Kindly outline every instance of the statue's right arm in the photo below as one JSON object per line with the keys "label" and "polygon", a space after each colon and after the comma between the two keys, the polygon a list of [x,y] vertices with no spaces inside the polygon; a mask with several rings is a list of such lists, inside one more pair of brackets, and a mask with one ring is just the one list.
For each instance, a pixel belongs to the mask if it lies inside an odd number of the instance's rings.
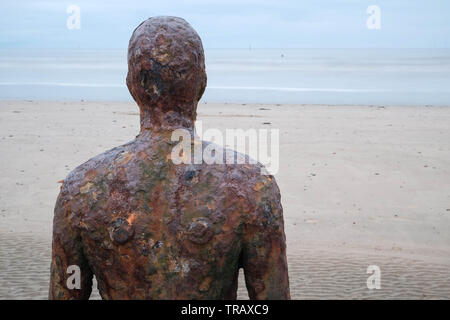
{"label": "statue's right arm", "polygon": [[49,299],[59,299],[63,300],[70,299],[89,299],[92,288],[92,273],[83,252],[83,247],[79,231],[74,222],[76,218],[71,209],[68,192],[63,186],[57,200],[54,213],[53,229],[52,252],[51,271],[50,278]]}

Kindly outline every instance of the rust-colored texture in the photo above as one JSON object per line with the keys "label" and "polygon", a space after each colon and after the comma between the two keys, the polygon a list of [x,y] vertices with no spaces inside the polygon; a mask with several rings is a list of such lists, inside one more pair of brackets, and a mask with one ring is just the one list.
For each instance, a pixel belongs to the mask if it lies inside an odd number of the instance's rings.
{"label": "rust-colored texture", "polygon": [[[185,20],[174,17],[154,17],[145,21],[135,29],[129,44],[127,86],[140,109],[141,131],[133,141],[96,156],[72,171],[64,181],[55,206],[50,288],[49,299],[88,299],[91,293],[92,279],[95,274],[102,299],[235,299],[239,267],[244,269],[246,284],[251,299],[290,299],[284,228],[279,189],[273,176],[261,175],[261,164],[175,164],[171,159],[172,148],[179,142],[170,141],[174,129],[186,129],[193,134],[197,104],[206,86],[206,78],[203,47],[199,36]],[[66,282],[71,275],[66,269],[72,265],[79,266],[81,273],[81,289],[69,289]],[[203,149],[210,143],[202,142]]]}

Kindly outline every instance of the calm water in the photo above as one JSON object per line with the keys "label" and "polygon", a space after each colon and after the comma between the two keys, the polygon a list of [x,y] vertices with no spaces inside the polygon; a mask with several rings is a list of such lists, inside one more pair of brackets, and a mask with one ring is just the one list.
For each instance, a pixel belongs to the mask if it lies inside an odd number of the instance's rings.
{"label": "calm water", "polygon": [[[450,105],[450,49],[251,49],[205,49],[207,59],[208,87],[202,100],[208,102],[251,102],[274,103],[361,104],[439,105]],[[59,51],[51,50],[12,50],[0,49],[0,99],[103,100],[132,100],[124,83],[127,69],[126,60],[126,50],[104,50],[100,51],[84,50]]]}

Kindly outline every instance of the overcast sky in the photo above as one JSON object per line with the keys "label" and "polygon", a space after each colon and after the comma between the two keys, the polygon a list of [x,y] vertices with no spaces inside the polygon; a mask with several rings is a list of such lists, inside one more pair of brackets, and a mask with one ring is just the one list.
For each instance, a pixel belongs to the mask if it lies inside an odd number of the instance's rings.
{"label": "overcast sky", "polygon": [[[307,1],[257,0],[192,0],[188,1],[152,0],[142,1],[130,0],[114,1],[84,0],[76,1],[2,0],[0,7],[0,48],[126,48],[132,32],[137,25],[148,17],[158,15],[171,15],[183,17],[195,28],[201,37],[206,48],[310,48],[369,48],[373,47],[440,48],[450,48],[450,0],[311,0]],[[369,30],[366,25],[366,21],[369,16],[366,12],[369,5],[378,5],[381,10],[381,30]],[[78,5],[81,11],[81,29],[69,30],[66,25],[67,18],[71,15],[66,12],[68,6],[73,4]]]}

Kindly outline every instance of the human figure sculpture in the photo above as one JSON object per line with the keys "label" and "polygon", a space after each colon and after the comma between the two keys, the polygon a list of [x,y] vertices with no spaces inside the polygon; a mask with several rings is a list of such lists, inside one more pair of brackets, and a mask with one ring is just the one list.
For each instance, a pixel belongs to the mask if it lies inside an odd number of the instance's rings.
{"label": "human figure sculpture", "polygon": [[[284,229],[279,190],[273,176],[261,174],[262,164],[176,164],[170,159],[175,142],[170,137],[174,130],[183,129],[193,132],[197,106],[206,86],[206,78],[203,47],[199,36],[184,19],[173,17],[152,17],[136,28],[129,42],[127,86],[140,109],[141,132],[133,141],[96,156],[72,171],[64,181],[56,203],[54,219],[50,290],[49,299],[89,299],[91,292],[93,275],[97,279],[99,291],[103,299],[236,299],[238,269],[243,268],[250,299],[290,299]],[[68,286],[67,281],[73,274],[70,265],[79,268],[80,282],[78,287]],[[202,142],[203,149],[209,143]]]}

